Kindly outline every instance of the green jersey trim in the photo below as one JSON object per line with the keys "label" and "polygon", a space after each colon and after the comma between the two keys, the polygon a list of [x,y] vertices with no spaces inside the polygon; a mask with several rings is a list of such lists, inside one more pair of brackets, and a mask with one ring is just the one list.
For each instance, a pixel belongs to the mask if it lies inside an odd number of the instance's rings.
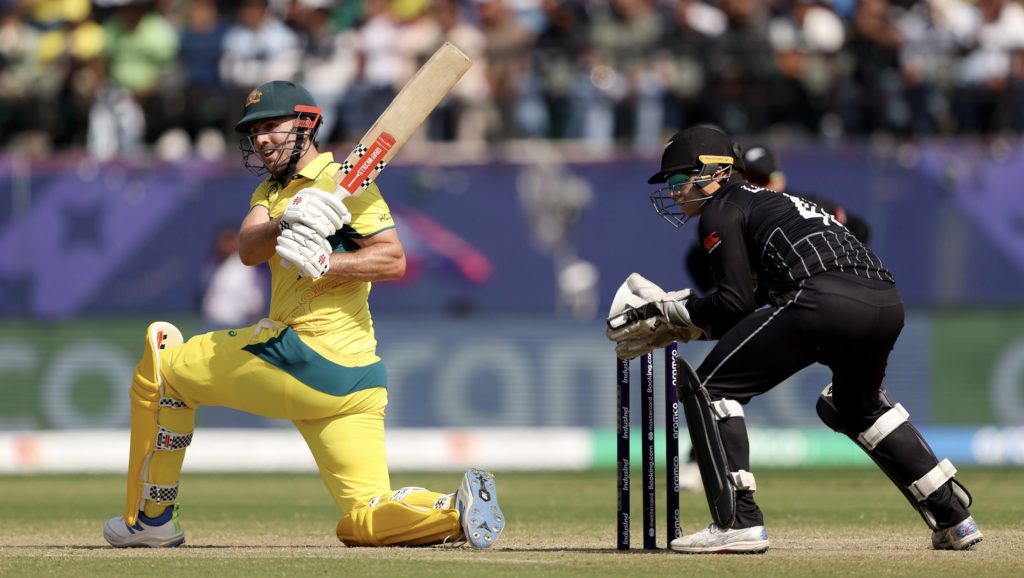
{"label": "green jersey trim", "polygon": [[363,367],[349,367],[340,365],[326,359],[303,342],[299,336],[290,328],[286,328],[277,336],[263,343],[247,345],[243,349],[287,373],[309,387],[326,394],[336,396],[342,396],[363,390],[378,387],[386,387],[387,380],[386,368],[381,360]]}

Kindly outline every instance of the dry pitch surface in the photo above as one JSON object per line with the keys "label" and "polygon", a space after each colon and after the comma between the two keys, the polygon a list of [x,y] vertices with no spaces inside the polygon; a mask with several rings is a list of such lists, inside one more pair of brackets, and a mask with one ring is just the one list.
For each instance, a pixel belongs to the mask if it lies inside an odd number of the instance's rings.
{"label": "dry pitch surface", "polygon": [[[102,538],[102,521],[119,511],[123,480],[113,476],[0,477],[0,576],[110,576],[114,575],[257,576],[335,575],[356,576],[691,576],[1024,576],[1024,471],[1017,469],[980,469],[963,471],[960,476],[975,496],[974,512],[987,539],[971,552],[937,552],[930,550],[929,533],[917,515],[879,472],[867,469],[848,470],[758,470],[759,501],[766,514],[772,546],[768,554],[756,556],[687,556],[664,551],[614,551],[614,474],[610,471],[574,473],[531,472],[497,473],[498,491],[509,525],[499,544],[489,552],[462,548],[344,548],[332,538],[338,515],[315,475],[184,475],[182,495],[182,522],[187,534],[186,547],[167,550],[114,550]],[[459,474],[396,474],[392,486],[419,485],[444,491],[457,485]],[[683,494],[683,531],[695,531],[708,522],[702,494]],[[633,545],[639,547],[639,486],[634,486]],[[665,546],[664,521],[659,519],[659,546]]]}

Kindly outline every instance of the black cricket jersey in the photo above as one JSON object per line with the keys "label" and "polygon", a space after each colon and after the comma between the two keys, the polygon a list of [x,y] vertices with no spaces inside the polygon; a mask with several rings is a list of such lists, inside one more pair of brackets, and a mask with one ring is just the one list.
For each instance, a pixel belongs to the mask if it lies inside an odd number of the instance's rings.
{"label": "black cricket jersey", "polygon": [[891,286],[894,282],[891,274],[874,253],[825,210],[807,199],[767,190],[738,178],[732,178],[706,202],[699,223],[699,236],[710,262],[712,274],[717,290],[707,296],[690,300],[685,304],[694,323],[710,330],[715,339],[764,302],[780,305],[807,279],[822,272],[832,271],[849,275],[880,286]]}

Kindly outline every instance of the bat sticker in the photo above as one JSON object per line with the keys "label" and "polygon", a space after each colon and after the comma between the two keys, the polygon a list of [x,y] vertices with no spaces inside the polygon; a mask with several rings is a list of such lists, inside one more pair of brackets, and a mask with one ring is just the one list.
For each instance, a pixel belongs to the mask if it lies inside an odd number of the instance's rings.
{"label": "bat sticker", "polygon": [[[386,132],[382,132],[373,143],[359,159],[341,182],[340,186],[351,193],[355,192],[365,177],[369,175],[378,163],[394,145],[396,140],[392,135]],[[357,150],[363,145],[357,145]]]}

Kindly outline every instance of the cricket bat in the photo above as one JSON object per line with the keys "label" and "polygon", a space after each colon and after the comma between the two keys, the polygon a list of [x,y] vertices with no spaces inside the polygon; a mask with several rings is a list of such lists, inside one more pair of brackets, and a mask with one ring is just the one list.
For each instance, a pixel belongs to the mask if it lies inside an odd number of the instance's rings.
{"label": "cricket bat", "polygon": [[401,90],[341,164],[341,168],[333,177],[339,186],[353,196],[360,194],[369,186],[412,135],[470,67],[472,62],[463,52],[447,41],[430,57]]}

